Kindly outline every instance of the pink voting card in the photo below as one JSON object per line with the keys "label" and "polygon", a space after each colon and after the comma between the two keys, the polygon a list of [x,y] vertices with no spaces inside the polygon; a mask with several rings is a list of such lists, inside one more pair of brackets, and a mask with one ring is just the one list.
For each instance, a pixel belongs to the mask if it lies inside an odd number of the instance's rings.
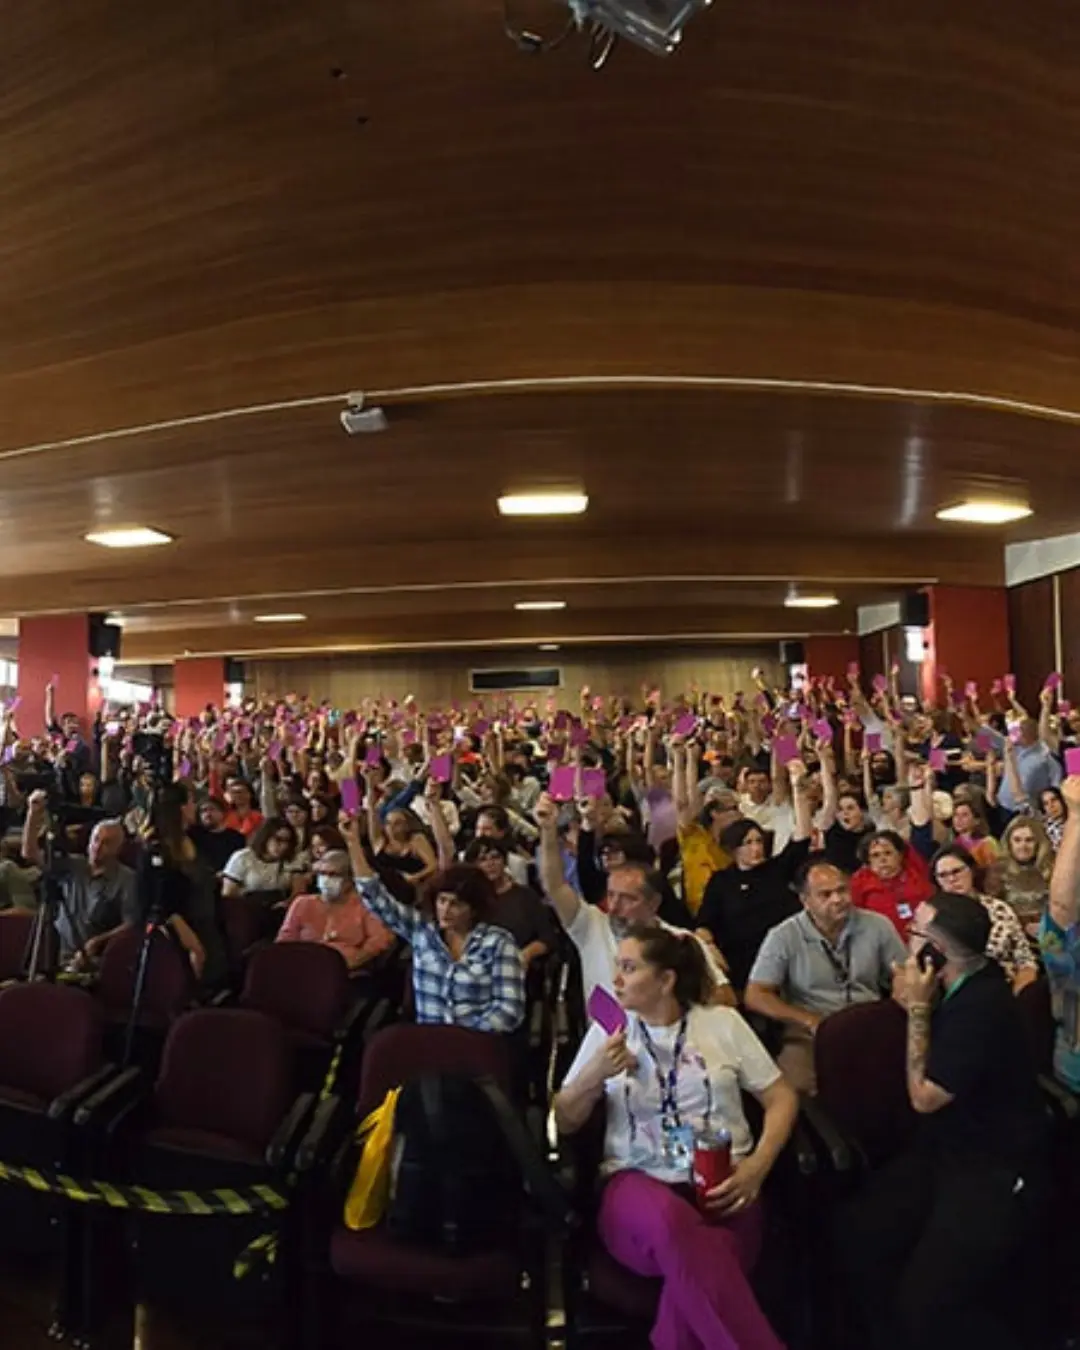
{"label": "pink voting card", "polygon": [[587,1012],[590,1020],[595,1022],[610,1036],[624,1030],[627,1025],[627,1014],[614,996],[609,991],[598,985],[594,989],[587,1002]]}
{"label": "pink voting card", "polygon": [[989,730],[984,728],[979,731],[976,735],[974,744],[976,749],[981,753],[989,753],[994,749],[995,743],[994,735]]}
{"label": "pink voting card", "polygon": [[690,737],[694,735],[698,728],[698,718],[693,714],[684,714],[677,719],[674,728],[674,733],[682,737]]}
{"label": "pink voting card", "polygon": [[882,674],[874,675],[872,683],[874,690],[880,693],[888,690],[888,681],[886,676]]}
{"label": "pink voting card", "polygon": [[864,745],[866,750],[871,754],[880,752],[882,748],[882,738],[881,733],[875,732],[866,732],[864,739]]}
{"label": "pink voting card", "polygon": [[434,782],[443,783],[451,781],[453,774],[452,756],[447,755],[433,757],[429,764],[429,776]]}
{"label": "pink voting card", "polygon": [[382,761],[382,751],[380,746],[376,745],[370,745],[366,750],[364,759],[367,766],[372,767],[378,767]]}
{"label": "pink voting card", "polygon": [[935,748],[930,750],[928,757],[928,763],[930,768],[936,772],[945,771],[947,767],[947,759],[945,751],[940,748]]}
{"label": "pink voting card", "polygon": [[799,758],[799,750],[796,738],[791,736],[780,736],[773,742],[773,750],[777,763],[781,766],[785,766],[793,760]]}
{"label": "pink voting card", "polygon": [[1010,694],[1015,693],[1016,687],[1016,678],[1014,674],[1006,674],[1002,681],[1005,692]]}
{"label": "pink voting card", "polygon": [[1045,688],[1054,690],[1059,688],[1062,682],[1062,676],[1057,672],[1051,672],[1047,677],[1045,683]]}
{"label": "pink voting card", "polygon": [[1072,710],[1072,703],[1062,699],[1058,701],[1058,711],[1061,716],[1064,717],[1068,716]]}
{"label": "pink voting card", "polygon": [[606,794],[607,790],[606,775],[603,769],[584,769],[582,776],[582,789],[585,797],[596,800],[602,799]]}
{"label": "pink voting card", "polygon": [[341,809],[348,815],[355,815],[360,805],[360,793],[357,781],[351,777],[346,777],[340,784]]}
{"label": "pink voting card", "polygon": [[825,719],[821,719],[813,723],[813,733],[818,740],[826,744],[832,744],[834,737],[833,729],[831,723]]}
{"label": "pink voting card", "polygon": [[847,676],[849,680],[854,680],[859,678],[860,674],[860,665],[856,662],[850,662],[847,667]]}
{"label": "pink voting card", "polygon": [[549,782],[549,792],[554,801],[567,802],[573,800],[575,795],[576,771],[575,766],[560,766],[552,769]]}
{"label": "pink voting card", "polygon": [[1068,776],[1075,776],[1080,775],[1080,747],[1075,747],[1066,750],[1064,757],[1066,772]]}
{"label": "pink voting card", "polygon": [[964,690],[965,698],[974,699],[978,697],[978,684],[974,681],[967,681]]}
{"label": "pink voting card", "polygon": [[589,740],[589,733],[587,727],[576,724],[570,728],[569,741],[571,747],[580,747],[588,744]]}

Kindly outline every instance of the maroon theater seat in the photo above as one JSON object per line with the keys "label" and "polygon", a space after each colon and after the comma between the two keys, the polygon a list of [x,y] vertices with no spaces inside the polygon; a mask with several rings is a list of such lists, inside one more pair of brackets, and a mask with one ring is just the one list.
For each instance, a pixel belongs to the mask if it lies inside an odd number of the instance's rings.
{"label": "maroon theater seat", "polygon": [[35,917],[34,913],[21,910],[0,911],[0,982],[22,978],[26,972],[26,964]]}

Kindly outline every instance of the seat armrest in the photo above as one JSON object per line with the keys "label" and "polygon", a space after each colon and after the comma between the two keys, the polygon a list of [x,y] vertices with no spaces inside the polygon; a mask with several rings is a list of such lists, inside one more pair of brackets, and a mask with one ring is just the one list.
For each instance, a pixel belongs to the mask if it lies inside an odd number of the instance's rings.
{"label": "seat armrest", "polygon": [[83,1099],[91,1096],[108,1083],[111,1078],[119,1072],[118,1066],[110,1063],[104,1066],[96,1072],[53,1100],[48,1111],[48,1117],[53,1120],[63,1119],[70,1115]]}
{"label": "seat armrest", "polygon": [[307,1131],[297,1148],[296,1157],[296,1169],[302,1173],[310,1171],[337,1148],[339,1132],[348,1125],[350,1118],[349,1106],[342,1097],[333,1094],[318,1104]]}
{"label": "seat armrest", "polygon": [[343,1044],[348,1042],[366,1022],[377,1006],[375,999],[362,997],[355,1002],[334,1032],[333,1039],[336,1043]]}
{"label": "seat armrest", "polygon": [[213,1008],[222,1008],[227,1006],[233,1002],[235,997],[234,992],[229,989],[224,989],[213,995],[206,1006]]}
{"label": "seat armrest", "polygon": [[110,1134],[128,1114],[148,1096],[151,1085],[140,1067],[132,1067],[119,1074],[87,1099],[77,1108],[74,1119],[76,1126],[103,1125]]}
{"label": "seat armrest", "polygon": [[801,1112],[796,1120],[789,1143],[798,1172],[802,1176],[815,1175],[819,1169],[819,1157],[810,1132],[807,1128]]}
{"label": "seat armrest", "polygon": [[1074,1120],[1080,1117],[1080,1097],[1053,1078],[1044,1074],[1038,1074],[1038,1081],[1039,1087],[1046,1097],[1050,1099],[1054,1110],[1062,1115],[1068,1120]]}
{"label": "seat armrest", "polygon": [[364,1024],[363,1033],[363,1040],[365,1045],[369,1043],[376,1033],[389,1023],[393,1014],[393,1008],[390,998],[383,997],[378,1000]]}
{"label": "seat armrest", "polygon": [[267,1148],[265,1157],[267,1164],[275,1168],[283,1166],[288,1159],[290,1164],[302,1135],[302,1131],[315,1105],[316,1097],[314,1093],[305,1093],[297,1098],[276,1131]]}
{"label": "seat armrest", "polygon": [[850,1172],[857,1166],[857,1151],[850,1141],[846,1139],[821,1105],[814,1098],[804,1097],[801,1101],[801,1115],[810,1132],[826,1149],[833,1169],[838,1172]]}

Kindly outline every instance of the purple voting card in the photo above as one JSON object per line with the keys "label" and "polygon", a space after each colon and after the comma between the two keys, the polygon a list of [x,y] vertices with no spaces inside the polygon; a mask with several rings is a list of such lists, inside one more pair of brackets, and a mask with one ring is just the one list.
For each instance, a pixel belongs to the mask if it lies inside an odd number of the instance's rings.
{"label": "purple voting card", "polygon": [[977,681],[967,681],[964,690],[965,697],[969,699],[976,699],[979,693]]}
{"label": "purple voting card", "polygon": [[548,747],[546,757],[548,762],[558,764],[564,759],[565,753],[565,746],[561,743],[553,743]]}
{"label": "purple voting card", "polygon": [[588,745],[590,737],[587,728],[581,725],[575,724],[570,729],[569,742],[572,747],[578,747]]}
{"label": "purple voting card", "polygon": [[575,766],[559,766],[552,769],[549,784],[549,792],[553,800],[560,802],[572,801],[575,796],[576,772]]}
{"label": "purple voting card", "polygon": [[792,736],[780,736],[773,742],[773,753],[778,764],[783,767],[793,760],[798,759],[800,754],[797,739]]}
{"label": "purple voting card", "polygon": [[813,723],[813,733],[818,740],[826,744],[832,744],[834,737],[833,729],[831,723],[825,719],[820,719]]}
{"label": "purple voting card", "polygon": [[1051,672],[1046,678],[1044,687],[1048,689],[1055,690],[1059,688],[1062,682],[1062,677],[1060,673],[1056,672]]}
{"label": "purple voting card", "polygon": [[929,751],[928,762],[930,769],[936,772],[941,772],[946,770],[947,766],[947,757],[945,751],[940,748],[934,748]]}
{"label": "purple voting card", "polygon": [[762,728],[766,735],[770,736],[775,732],[777,725],[777,718],[772,713],[768,713],[762,719]]}
{"label": "purple voting card", "polygon": [[180,779],[185,779],[190,778],[192,769],[189,759],[183,759],[179,762],[178,769],[178,775]]}
{"label": "purple voting card", "polygon": [[603,769],[584,769],[582,776],[582,790],[585,797],[596,800],[603,798],[607,791],[606,775]]}
{"label": "purple voting card", "polygon": [[360,796],[359,785],[354,777],[346,777],[340,784],[341,809],[348,815],[355,815],[360,806]]}
{"label": "purple voting card", "polygon": [[594,988],[588,1000],[587,1013],[590,1020],[596,1022],[607,1035],[612,1036],[625,1029],[627,1025],[627,1014],[614,996],[606,989],[599,985]]}
{"label": "purple voting card", "polygon": [[675,734],[685,738],[692,737],[698,729],[699,720],[695,714],[684,714],[678,718],[673,729]]}
{"label": "purple voting card", "polygon": [[1004,691],[1009,694],[1015,693],[1016,689],[1016,677],[1012,673],[1004,675],[1002,682]]}
{"label": "purple voting card", "polygon": [[566,730],[570,723],[570,715],[565,711],[560,711],[555,714],[553,726],[556,731],[562,731]]}
{"label": "purple voting card", "polygon": [[992,752],[995,746],[995,739],[993,733],[984,727],[977,732],[974,743],[977,750],[981,753],[986,754]]}
{"label": "purple voting card", "polygon": [[878,732],[867,732],[864,737],[864,748],[871,754],[882,751],[882,735]]}
{"label": "purple voting card", "polygon": [[847,667],[847,678],[850,680],[857,680],[860,676],[860,665],[856,662],[850,662]]}
{"label": "purple voting card", "polygon": [[878,674],[873,677],[872,685],[874,690],[879,693],[887,692],[888,687],[888,680],[886,676],[882,674]]}
{"label": "purple voting card", "polygon": [[451,755],[441,755],[431,758],[429,765],[429,777],[434,781],[440,783],[450,782],[453,775],[453,764]]}
{"label": "purple voting card", "polygon": [[364,761],[367,766],[372,767],[377,767],[381,765],[383,756],[381,746],[377,745],[369,745],[365,753]]}
{"label": "purple voting card", "polygon": [[1062,699],[1058,701],[1058,712],[1062,717],[1066,717],[1072,712],[1072,703]]}
{"label": "purple voting card", "polygon": [[1069,777],[1080,775],[1080,747],[1075,747],[1066,750],[1064,755],[1066,773]]}

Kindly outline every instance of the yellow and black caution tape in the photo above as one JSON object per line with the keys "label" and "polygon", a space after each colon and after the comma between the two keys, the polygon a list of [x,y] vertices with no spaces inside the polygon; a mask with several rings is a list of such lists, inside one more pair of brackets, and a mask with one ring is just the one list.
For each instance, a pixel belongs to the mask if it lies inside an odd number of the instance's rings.
{"label": "yellow and black caution tape", "polygon": [[207,1216],[224,1214],[239,1216],[278,1213],[288,1208],[290,1202],[287,1194],[273,1186],[260,1184],[241,1189],[219,1188],[202,1191],[180,1190],[160,1191],[141,1186],[94,1180],[77,1180],[63,1173],[47,1173],[40,1170],[0,1163],[0,1183],[21,1185],[42,1193],[58,1194],[71,1202],[102,1205],[112,1209],[129,1210],[161,1214]]}
{"label": "yellow and black caution tape", "polygon": [[318,1100],[320,1104],[331,1096],[335,1088],[343,1056],[343,1046],[339,1043],[336,1047],[328,1069],[327,1074],[319,1094]]}

